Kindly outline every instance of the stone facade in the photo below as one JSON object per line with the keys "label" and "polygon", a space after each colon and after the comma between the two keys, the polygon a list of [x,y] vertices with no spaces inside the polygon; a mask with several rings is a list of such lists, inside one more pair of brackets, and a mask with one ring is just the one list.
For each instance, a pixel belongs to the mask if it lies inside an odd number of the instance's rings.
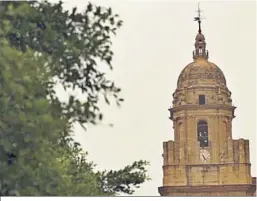
{"label": "stone facade", "polygon": [[[256,189],[256,178],[252,178],[251,173],[251,167],[249,153],[249,140],[241,139],[236,140],[232,138],[232,121],[234,117],[235,108],[232,104],[231,93],[227,87],[225,76],[220,69],[214,64],[208,61],[208,52],[205,51],[206,45],[204,36],[200,32],[196,38],[194,57],[194,61],[184,68],[179,77],[177,84],[177,88],[173,95],[173,107],[169,109],[170,113],[170,118],[173,122],[174,134],[174,141],[163,142],[163,186],[159,188],[159,193],[163,196],[253,196]],[[204,138],[201,138],[200,126],[199,122],[204,122]],[[200,103],[200,95],[204,100]],[[201,139],[205,139],[204,143]]]}

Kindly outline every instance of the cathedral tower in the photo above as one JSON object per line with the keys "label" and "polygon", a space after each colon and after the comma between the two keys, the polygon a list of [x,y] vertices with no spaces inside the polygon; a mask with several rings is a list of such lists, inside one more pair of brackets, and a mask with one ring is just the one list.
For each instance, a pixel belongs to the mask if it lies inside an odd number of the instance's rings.
{"label": "cathedral tower", "polygon": [[158,188],[161,196],[253,196],[256,189],[256,178],[251,176],[251,167],[249,153],[249,140],[240,139],[236,140],[232,139],[232,121],[234,117],[235,108],[232,104],[231,93],[227,87],[225,76],[219,67],[208,60],[209,55],[206,46],[205,38],[201,30],[201,18],[200,14],[195,19],[199,24],[199,29],[195,39],[195,49],[193,52],[193,62],[189,64],[184,68],[179,76],[177,83],[177,88],[173,94],[173,107],[169,109],[170,114],[170,118],[173,122],[174,134],[174,141],[163,142],[163,186]]}

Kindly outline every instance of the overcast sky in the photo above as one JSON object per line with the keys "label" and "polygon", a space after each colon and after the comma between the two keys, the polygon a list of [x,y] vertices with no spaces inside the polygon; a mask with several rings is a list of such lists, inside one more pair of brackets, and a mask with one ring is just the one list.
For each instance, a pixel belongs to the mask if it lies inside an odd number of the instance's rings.
{"label": "overcast sky", "polygon": [[[162,185],[162,142],[173,139],[172,123],[168,118],[168,109],[172,104],[172,94],[176,87],[177,79],[181,71],[188,63],[192,62],[192,53],[194,41],[198,28],[197,23],[192,20],[196,15],[197,1],[162,1],[96,0],[90,2],[105,6],[111,6],[114,12],[118,13],[124,22],[124,26],[119,30],[114,42],[113,49],[115,56],[113,64],[115,69],[107,75],[122,88],[122,96],[125,100],[120,109],[115,106],[108,106],[102,102],[102,110],[105,116],[103,124],[95,127],[90,127],[87,133],[77,126],[75,132],[76,138],[89,153],[88,158],[96,163],[99,169],[119,169],[137,160],[143,159],[150,162],[149,174],[153,181],[146,182],[134,195],[142,196],[159,196],[157,188]],[[256,176],[256,96],[256,10],[255,1],[201,1],[201,7],[206,18],[202,23],[202,31],[205,36],[209,53],[209,60],[219,66],[226,76],[228,87],[232,93],[233,104],[238,107],[235,113],[236,117],[233,121],[233,139],[241,138],[250,139],[250,154],[252,166],[252,176]],[[76,6],[83,10],[86,0],[67,0],[64,5],[69,8]],[[112,128],[105,125],[109,123],[115,124]],[[60,96],[65,97],[63,92],[59,90]]]}

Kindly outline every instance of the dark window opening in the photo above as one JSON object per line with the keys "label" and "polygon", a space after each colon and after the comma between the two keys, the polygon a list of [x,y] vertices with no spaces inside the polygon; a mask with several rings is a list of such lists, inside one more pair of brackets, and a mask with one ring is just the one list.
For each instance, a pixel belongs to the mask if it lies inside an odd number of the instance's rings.
{"label": "dark window opening", "polygon": [[199,105],[205,105],[205,95],[199,95]]}
{"label": "dark window opening", "polygon": [[200,143],[200,147],[208,147],[208,125],[206,121],[199,121],[197,125],[197,136],[198,140]]}

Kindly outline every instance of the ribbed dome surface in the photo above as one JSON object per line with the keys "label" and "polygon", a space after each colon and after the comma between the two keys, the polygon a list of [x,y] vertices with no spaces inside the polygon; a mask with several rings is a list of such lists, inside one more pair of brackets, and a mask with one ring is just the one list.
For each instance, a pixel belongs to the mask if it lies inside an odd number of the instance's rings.
{"label": "ribbed dome surface", "polygon": [[181,88],[186,87],[198,85],[196,86],[205,86],[209,85],[213,86],[218,85],[225,87],[226,87],[226,80],[224,75],[220,68],[214,64],[203,58],[199,57],[193,62],[187,65],[182,71],[179,76],[177,84],[177,88]]}

